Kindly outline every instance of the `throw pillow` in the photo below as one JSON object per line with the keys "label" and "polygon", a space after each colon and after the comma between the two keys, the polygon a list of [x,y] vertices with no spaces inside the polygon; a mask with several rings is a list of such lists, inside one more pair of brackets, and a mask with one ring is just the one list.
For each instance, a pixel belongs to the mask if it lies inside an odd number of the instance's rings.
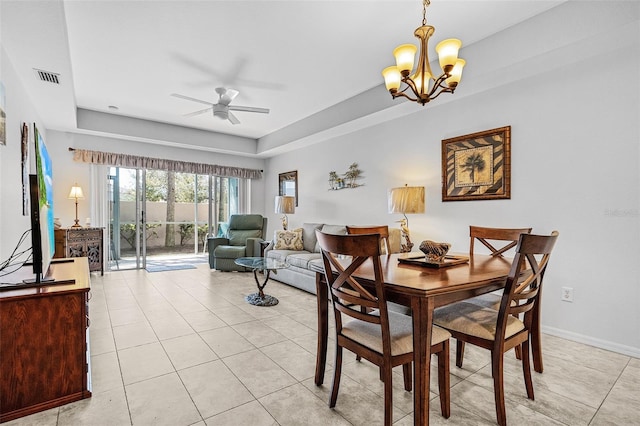
{"label": "throw pillow", "polygon": [[303,240],[304,250],[310,252],[314,252],[317,243],[316,230],[322,228],[323,224],[319,223],[303,223]]}
{"label": "throw pillow", "polygon": [[300,251],[304,249],[302,237],[302,228],[291,230],[277,230],[274,237],[275,243],[274,250],[293,250]]}

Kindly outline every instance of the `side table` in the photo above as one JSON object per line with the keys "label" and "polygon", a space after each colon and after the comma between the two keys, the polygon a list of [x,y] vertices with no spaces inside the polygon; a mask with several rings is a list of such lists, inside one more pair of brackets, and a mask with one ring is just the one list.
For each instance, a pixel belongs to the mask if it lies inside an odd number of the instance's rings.
{"label": "side table", "polygon": [[[254,278],[258,289],[258,293],[253,293],[246,296],[245,299],[248,303],[257,306],[273,306],[279,303],[278,299],[270,295],[265,294],[263,290],[269,280],[270,272],[280,269],[288,268],[289,264],[272,258],[256,257],[242,257],[234,260],[235,264],[248,268],[253,270]],[[263,282],[261,283],[258,277],[258,272],[263,272],[265,273]]]}

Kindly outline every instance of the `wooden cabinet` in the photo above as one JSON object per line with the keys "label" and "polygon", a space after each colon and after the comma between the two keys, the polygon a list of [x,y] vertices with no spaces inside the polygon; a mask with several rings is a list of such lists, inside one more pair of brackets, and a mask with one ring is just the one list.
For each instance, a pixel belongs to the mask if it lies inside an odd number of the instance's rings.
{"label": "wooden cabinet", "polygon": [[0,371],[0,422],[8,421],[75,401],[91,396],[88,344],[87,344],[89,277],[88,263],[84,258],[53,261],[51,266],[54,282],[22,288],[2,289],[0,293]]}
{"label": "wooden cabinet", "polygon": [[90,271],[100,271],[102,276],[104,272],[103,257],[103,228],[95,227],[93,228],[73,228],[59,229],[55,230],[55,251],[54,258],[63,258],[88,257]]}

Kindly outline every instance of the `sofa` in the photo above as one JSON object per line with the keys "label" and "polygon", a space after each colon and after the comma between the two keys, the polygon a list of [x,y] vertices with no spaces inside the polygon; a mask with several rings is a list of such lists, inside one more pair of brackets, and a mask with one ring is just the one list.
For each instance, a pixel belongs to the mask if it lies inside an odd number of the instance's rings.
{"label": "sofa", "polygon": [[[275,231],[273,239],[264,250],[264,256],[280,260],[289,264],[289,268],[277,270],[277,274],[270,275],[273,279],[314,294],[316,293],[315,281],[316,271],[323,271],[321,255],[315,232],[319,230],[326,233],[342,235],[347,233],[345,225],[334,225],[319,223],[304,223],[302,227],[287,232]],[[391,252],[400,252],[400,229],[389,228],[389,243],[391,247]]]}

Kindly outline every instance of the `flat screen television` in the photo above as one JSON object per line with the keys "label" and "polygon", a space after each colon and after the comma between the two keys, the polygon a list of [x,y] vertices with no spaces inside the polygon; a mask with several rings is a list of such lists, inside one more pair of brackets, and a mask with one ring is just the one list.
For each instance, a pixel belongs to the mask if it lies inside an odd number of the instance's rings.
{"label": "flat screen television", "polygon": [[30,183],[31,223],[32,249],[33,271],[35,275],[35,282],[50,281],[47,275],[55,250],[53,196],[52,163],[43,138],[34,124],[35,153],[36,161],[36,174],[29,176]]}

